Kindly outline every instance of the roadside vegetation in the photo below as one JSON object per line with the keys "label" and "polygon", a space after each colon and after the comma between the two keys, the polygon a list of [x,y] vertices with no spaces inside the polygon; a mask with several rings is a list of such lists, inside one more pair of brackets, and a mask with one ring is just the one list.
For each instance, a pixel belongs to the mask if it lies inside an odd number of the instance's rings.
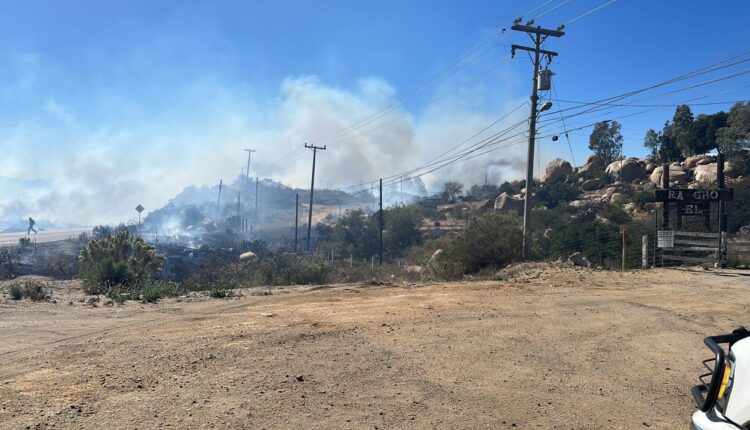
{"label": "roadside vegetation", "polygon": [[45,301],[50,297],[43,283],[35,280],[25,280],[23,281],[18,281],[11,283],[8,287],[8,292],[12,300],[16,300],[28,299],[36,302]]}
{"label": "roadside vegetation", "polygon": [[[219,299],[233,297],[241,288],[348,283],[380,284],[493,277],[498,271],[521,260],[523,193],[527,185],[522,179],[503,183],[466,186],[456,181],[447,181],[435,194],[380,211],[351,209],[330,215],[313,227],[312,253],[293,252],[293,243],[283,232],[269,242],[236,234],[231,226],[214,225],[206,205],[192,205],[178,210],[180,228],[188,230],[197,225],[208,225],[201,246],[188,249],[181,243],[161,243],[158,232],[151,235],[150,243],[138,236],[139,228],[133,222],[116,226],[98,226],[78,239],[70,249],[39,247],[25,238],[16,250],[0,249],[0,279],[14,279],[30,267],[26,261],[33,257],[35,274],[62,279],[80,278],[85,292],[96,297],[103,295],[116,304],[131,300],[147,302],[198,292]],[[634,268],[641,266],[641,236],[653,234],[658,221],[654,196],[657,180],[651,174],[658,164],[671,163],[684,177],[679,185],[711,186],[711,175],[698,179],[698,165],[716,164],[716,159],[705,152],[720,150],[725,154],[735,200],[727,204],[729,233],[750,230],[750,103],[738,103],[728,111],[694,117],[688,106],[680,106],[660,131],[649,130],[643,141],[650,154],[646,159],[623,159],[621,127],[615,120],[595,125],[588,142],[593,154],[584,165],[574,168],[563,159],[549,164],[543,176],[530,185],[533,190],[530,247],[535,260],[567,261],[574,252],[583,255],[591,267],[616,270],[622,266],[622,234],[627,231],[625,267]],[[7,289],[12,299],[44,300],[49,296],[43,285],[29,281],[12,283]],[[614,166],[622,169],[624,161],[639,173],[628,179],[609,170]],[[147,224],[170,219],[169,204],[147,219]],[[339,192],[324,196],[331,203],[345,203],[346,195]],[[382,236],[382,267],[380,263],[380,220],[385,226]],[[287,191],[279,184],[265,184]],[[244,252],[251,257],[238,258]]]}

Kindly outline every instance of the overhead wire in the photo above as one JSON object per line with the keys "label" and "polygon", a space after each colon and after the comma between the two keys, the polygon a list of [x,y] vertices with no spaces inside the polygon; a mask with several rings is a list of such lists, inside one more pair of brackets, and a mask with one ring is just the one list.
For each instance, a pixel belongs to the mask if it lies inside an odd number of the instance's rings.
{"label": "overhead wire", "polygon": [[562,0],[564,1],[556,6],[555,6],[539,15],[533,18],[536,20],[545,16],[548,14],[570,2],[570,0]]}
{"label": "overhead wire", "polygon": [[[316,143],[323,143],[331,139],[350,132],[373,122],[385,116],[402,105],[406,102],[411,100],[428,89],[433,87],[453,75],[466,68],[474,62],[488,53],[494,46],[487,47],[472,58],[469,58],[482,48],[494,41],[496,37],[505,33],[505,28],[494,33],[491,37],[482,42],[468,53],[461,57],[432,78],[408,93],[402,98],[394,100],[381,109],[345,128],[333,133],[310,140]],[[469,60],[461,66],[460,64],[468,58]],[[497,40],[499,43],[502,39]]]}
{"label": "overhead wire", "polygon": [[[440,161],[444,163],[428,171],[422,171],[425,167],[432,167],[430,166],[422,166],[407,173],[400,173],[391,177],[399,177],[408,174],[412,174],[421,171],[418,175],[412,175],[413,177],[422,176],[437,169],[453,164],[464,158],[468,155],[477,151],[494,142],[485,140],[485,145],[456,155]],[[681,75],[666,82],[672,83],[712,71],[718,70],[720,68],[710,68],[713,66],[708,66],[687,74]],[[717,82],[727,78],[726,76],[721,78],[713,79],[699,84],[695,84],[680,90],[669,91],[672,93],[681,91],[699,86]],[[596,124],[596,122],[570,129],[564,124],[563,129],[567,132],[571,132],[587,128]],[[561,116],[558,120],[551,121],[550,123],[563,122],[576,114],[565,117]],[[640,89],[626,94],[638,94],[644,92]],[[651,85],[649,89],[657,88],[663,85]],[[544,138],[552,136],[552,134],[545,136],[540,136],[540,138]],[[603,100],[608,100],[618,98],[616,97],[611,97]],[[735,76],[738,74],[731,74],[727,76]],[[721,64],[725,60],[714,64]],[[438,163],[430,163],[433,166]],[[703,73],[694,73],[699,71]],[[514,135],[513,138],[519,135]]]}
{"label": "overhead wire", "polygon": [[[505,59],[500,61],[471,78],[432,98],[425,103],[424,106],[428,106],[446,97],[459,89],[464,87],[483,77],[509,60]],[[383,123],[352,136],[343,135],[336,138],[331,141],[326,141],[325,144],[335,144],[355,139],[364,136],[388,126],[410,115],[410,112],[406,111],[387,122]]]}
{"label": "overhead wire", "polygon": [[[748,55],[750,51],[744,52],[706,66],[661,82],[642,88],[610,97],[590,102],[590,104],[599,103],[603,103],[613,101],[618,101],[632,96],[677,82],[706,74],[750,61],[750,57],[730,64],[723,64],[729,61]],[[567,108],[562,110],[563,112],[582,108],[586,105]],[[681,91],[694,88],[694,85],[680,90]],[[714,81],[706,83],[712,83]]]}
{"label": "overhead wire", "polygon": [[[578,116],[582,114],[593,114],[596,116],[608,115],[614,112],[625,109],[627,107],[608,107],[605,103],[603,106],[599,106],[588,110],[587,111],[569,115],[565,117],[567,119]],[[646,100],[695,88],[702,85],[691,85],[691,86],[660,94],[641,99],[642,100]],[[644,110],[610,119],[619,119],[626,118],[654,111],[661,107],[656,107],[650,109]],[[698,100],[725,93],[726,91],[718,92],[720,93],[693,97],[683,101],[679,104],[689,104],[691,101]],[[539,128],[540,131],[558,120],[545,120],[543,124]],[[719,80],[712,80],[708,83],[714,83],[725,79],[721,79]],[[565,111],[567,109],[561,109],[561,111]],[[664,106],[668,108],[672,106]],[[745,73],[750,73],[750,69],[749,71]]]}
{"label": "overhead wire", "polygon": [[[622,100],[633,95],[642,93],[644,91],[638,90],[622,96],[613,97],[593,102],[588,105],[582,105],[561,109],[558,111],[563,112],[585,108],[588,106],[594,106],[583,111],[567,114],[566,119],[594,113],[598,115],[603,111],[610,110],[606,113],[611,113],[619,108],[611,108],[606,105],[610,100],[615,101]],[[750,69],[745,70],[737,73],[733,73],[698,83],[666,92],[639,99],[638,101],[642,101],[690,90],[703,86],[730,79],[750,73]],[[540,125],[539,129],[544,129],[551,122],[556,122],[556,120],[548,118],[544,118],[540,120]],[[660,87],[661,85],[649,87],[652,89]],[[675,79],[672,83],[680,81]],[[549,114],[543,116],[549,118]],[[719,70],[717,68],[710,71]],[[699,76],[697,74],[690,77]],[[704,74],[709,72],[701,72]],[[688,79],[688,77],[680,79]]]}
{"label": "overhead wire", "polygon": [[578,20],[583,18],[589,15],[594,13],[599,10],[610,5],[616,1],[617,0],[611,0],[607,2],[583,14],[564,23],[565,26],[567,26]]}
{"label": "overhead wire", "polygon": [[563,103],[577,104],[581,105],[590,104],[601,106],[620,107],[652,107],[656,108],[661,107],[677,107],[684,104],[692,106],[709,106],[742,103],[749,101],[750,100],[739,100],[723,101],[713,102],[697,103],[667,104],[627,104],[605,103],[597,103],[568,100],[557,100],[558,102]]}
{"label": "overhead wire", "polygon": [[[565,122],[565,120],[561,112],[558,110],[564,131],[564,135],[566,139],[570,152],[574,167],[577,167],[577,165],[570,140],[568,131]],[[560,102],[556,90],[556,85],[552,84],[552,88],[556,102],[559,106]]]}
{"label": "overhead wire", "polygon": [[551,3],[556,0],[548,0],[543,3],[542,4],[535,7],[522,15],[521,18],[523,18],[540,9]]}
{"label": "overhead wire", "polygon": [[[398,108],[411,99],[468,66],[493,48],[492,46],[482,51],[472,59],[471,57],[483,48],[492,42],[499,36],[498,42],[502,41],[506,28],[501,28],[493,33],[493,34],[456,60],[430,79],[408,93],[402,98],[393,101],[374,113],[363,119],[345,128],[331,134],[309,140],[316,143],[325,143],[330,139],[338,137],[351,131],[362,127],[388,115],[390,112]],[[554,0],[548,0],[523,15],[528,15],[552,2]],[[466,64],[461,65],[461,63],[469,58]],[[570,1],[566,0],[563,3]]]}

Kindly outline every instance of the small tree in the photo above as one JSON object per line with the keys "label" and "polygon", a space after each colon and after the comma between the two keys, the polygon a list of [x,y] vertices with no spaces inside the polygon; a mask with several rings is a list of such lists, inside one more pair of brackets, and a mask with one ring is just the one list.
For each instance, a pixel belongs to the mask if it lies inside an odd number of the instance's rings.
{"label": "small tree", "polygon": [[448,203],[454,203],[460,199],[463,195],[463,184],[454,181],[450,181],[445,183],[441,192],[440,193],[441,198]]}
{"label": "small tree", "polygon": [[79,273],[84,285],[84,290],[91,294],[97,294],[105,292],[111,287],[138,288],[151,279],[160,271],[165,260],[164,256],[156,253],[155,248],[139,237],[131,236],[127,230],[99,239],[93,239],[84,246],[79,257],[80,268]]}
{"label": "small tree", "polygon": [[694,155],[695,139],[693,133],[693,124],[694,120],[692,112],[688,105],[681,105],[676,108],[672,123],[668,131],[682,157]]}
{"label": "small tree", "polygon": [[717,131],[727,125],[728,114],[725,112],[719,112],[707,115],[705,114],[698,115],[693,122],[691,130],[691,146],[690,150],[692,154],[703,154],[715,149],[717,149]]}
{"label": "small tree", "polygon": [[748,171],[750,170],[750,161],[748,161],[748,151],[750,151],[750,102],[745,103],[736,103],[730,110],[726,122],[726,126],[719,129],[716,134],[717,144],[720,150],[724,152],[732,162],[736,164],[738,169]]}
{"label": "small tree", "polygon": [[604,121],[596,124],[590,136],[589,143],[589,149],[593,150],[595,155],[599,156],[608,164],[622,156],[623,137],[620,132],[621,126],[617,121]]}
{"label": "small tree", "polygon": [[397,207],[389,209],[385,213],[385,226],[386,228],[384,238],[386,250],[391,254],[396,254],[410,247],[418,244],[421,240],[421,234],[419,230],[422,219],[417,208],[413,207]]}
{"label": "small tree", "polygon": [[659,134],[660,140],[659,144],[658,157],[660,162],[682,161],[683,157],[677,145],[674,137],[673,126],[669,121],[666,121],[662,130]]}
{"label": "small tree", "polygon": [[659,148],[661,141],[661,134],[652,129],[649,129],[646,134],[644,138],[644,147],[648,148],[650,153],[648,158],[653,161],[658,161],[658,156]]}

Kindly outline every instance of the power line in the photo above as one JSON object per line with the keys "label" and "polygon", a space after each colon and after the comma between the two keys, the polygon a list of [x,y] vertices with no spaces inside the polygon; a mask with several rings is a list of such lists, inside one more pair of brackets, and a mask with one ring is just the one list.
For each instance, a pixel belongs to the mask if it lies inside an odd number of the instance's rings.
{"label": "power line", "polygon": [[[582,114],[595,113],[596,116],[607,115],[619,110],[623,109],[623,107],[613,107],[607,111],[607,104],[603,104],[603,106],[598,107],[579,113]],[[689,98],[677,104],[677,105],[690,104],[690,102],[725,93],[728,91],[722,91],[718,93]],[[661,107],[657,107],[643,110],[614,118],[615,119],[620,119],[638,115],[645,113],[651,112],[660,108]],[[546,120],[544,124],[539,128],[541,129],[545,128],[554,123],[558,120]],[[664,93],[641,99],[642,100],[646,100],[666,95],[666,93]],[[578,114],[572,114],[565,117],[566,119],[580,115]],[[573,108],[562,109],[562,111],[568,110]],[[673,107],[673,105],[663,106],[666,107]],[[743,86],[742,88],[748,86]]]}
{"label": "power line", "polygon": [[[493,41],[498,35],[502,35],[506,29],[501,29],[467,53],[461,57],[435,76],[408,93],[402,98],[393,101],[374,113],[351,125],[334,133],[317,138],[312,141],[319,143],[323,142],[350,132],[373,122],[381,118],[387,114],[428,89],[433,87],[447,78],[454,75],[467,67],[480,58],[488,53],[494,46],[487,47],[472,58],[470,57]],[[457,66],[467,59],[469,59],[464,65]]]}
{"label": "power line", "polygon": [[508,117],[517,111],[524,106],[528,104],[528,102],[523,102],[516,107],[512,110],[503,115],[471,136],[465,139],[453,148],[438,155],[429,160],[428,159],[428,163],[433,161],[456,150],[467,143],[472,139],[480,135],[492,127]]}
{"label": "power line", "polygon": [[565,27],[576,21],[580,19],[608,6],[616,1],[617,0],[611,0],[583,14],[564,23]]}
{"label": "power line", "polygon": [[[522,132],[504,139],[497,140],[505,134],[527,122],[527,119],[524,119],[499,132],[472,145],[465,151],[455,155],[423,165],[413,169],[395,174],[383,179],[390,180],[404,176],[412,178],[420,175],[414,175],[415,172],[446,162],[450,163],[451,162],[462,158],[469,154],[473,153],[486,147],[523,134]],[[360,185],[353,185],[348,187],[339,188],[339,190],[355,187]]]}
{"label": "power line", "polygon": [[[394,175],[390,179],[397,177],[409,175],[412,177],[419,177],[438,169],[460,162],[464,157],[485,147],[503,141],[493,140],[504,132],[500,132],[473,145],[470,150],[439,161],[436,163],[430,163],[424,166]],[[685,75],[681,75],[666,82],[676,82],[680,78],[686,79],[688,77],[698,76],[693,73],[702,71],[705,73],[718,69],[707,70],[716,64],[720,64],[727,61],[725,60],[700,69]],[[567,133],[587,128],[597,124],[595,123],[588,124],[571,129],[567,129],[567,127],[564,123],[563,128]],[[575,115],[571,115],[564,117],[558,112],[561,116],[559,119],[553,120],[542,126],[543,128],[558,122],[562,122]],[[418,174],[413,174],[426,168],[434,166],[442,162],[443,164],[435,168]],[[634,94],[644,92],[641,90],[630,92]],[[618,98],[615,96],[603,100],[608,100]],[[519,125],[518,123],[508,128],[511,129]],[[373,189],[372,187],[361,191],[369,191]],[[552,136],[552,134],[540,137],[544,138]],[[478,148],[474,148],[482,143],[486,143]],[[659,85],[655,85],[647,88],[655,88]],[[472,159],[477,156],[472,156],[467,159]],[[518,135],[510,136],[510,138],[519,136]],[[481,134],[481,131],[473,136]],[[493,151],[491,150],[478,155]],[[447,153],[451,153],[455,148]],[[731,58],[737,58],[736,56]]]}
{"label": "power line", "polygon": [[[374,113],[363,119],[352,124],[348,127],[331,134],[322,136],[312,140],[316,143],[328,142],[331,138],[337,138],[342,135],[371,123],[383,117],[417,95],[434,86],[440,82],[462,70],[480,58],[492,49],[492,46],[486,49],[475,56],[474,55],[500,36],[497,42],[504,40],[502,36],[507,29],[503,28],[496,31],[489,37],[484,40],[465,54],[460,57],[440,72],[425,82],[409,92],[402,98],[393,101]],[[539,9],[552,2],[554,0],[548,0],[525,14],[527,15]],[[467,63],[462,65],[460,64],[468,59]]]}
{"label": "power line", "polygon": [[555,6],[543,13],[533,18],[536,20],[547,15],[548,14],[561,7],[570,2],[570,0],[562,0],[564,1],[556,6]]}
{"label": "power line", "polygon": [[677,107],[682,105],[699,106],[724,105],[729,104],[744,103],[750,101],[750,100],[741,100],[723,101],[715,102],[693,103],[688,102],[679,104],[676,103],[672,104],[626,104],[604,103],[586,102],[567,100],[557,100],[558,102],[585,105],[609,106],[614,107],[656,107],[654,108],[663,107]]}
{"label": "power line", "polygon": [[523,14],[521,17],[521,18],[525,17],[547,5],[556,0],[549,0],[547,1],[546,1],[540,5]]}
{"label": "power line", "polygon": [[[584,108],[587,106],[594,106],[586,110],[568,115],[566,118],[574,117],[593,112],[601,111],[606,109],[606,103],[610,100],[618,101],[636,94],[644,92],[651,89],[657,88],[664,85],[655,85],[644,89],[636,90],[621,96],[612,97],[594,102],[590,102],[588,105],[584,105],[567,108],[559,110],[562,112]],[[745,70],[695,84],[649,97],[641,100],[645,100],[686,91],[700,87],[744,75],[750,73],[750,68]],[[546,119],[542,119],[542,123],[548,123],[554,120]],[[704,72],[690,77],[694,77],[709,72]],[[597,106],[597,104],[604,104],[605,106]],[[669,83],[678,82],[676,80]],[[750,59],[746,59],[745,61],[750,61]],[[687,79],[687,77],[679,80]],[[716,69],[710,71],[719,70]]]}
{"label": "power line", "polygon": [[[559,112],[561,122],[562,122],[564,133],[570,152],[572,161],[574,166],[577,166],[570,141],[568,131],[566,127],[565,121],[563,115],[558,108],[558,114]],[[560,104],[556,90],[556,85],[553,84],[552,87],[556,103],[556,104]]]}
{"label": "power line", "polygon": [[[468,80],[461,83],[437,96],[432,98],[425,103],[424,106],[428,106],[442,99],[457,90],[466,86],[483,77],[503,64],[506,60],[503,60],[486,69]],[[406,111],[389,121],[378,125],[353,136],[349,136],[343,135],[333,139],[333,141],[329,140],[325,142],[328,144],[341,143],[350,140],[362,137],[392,124],[405,117],[409,116],[410,112]],[[380,118],[379,119],[385,118],[387,115]]]}

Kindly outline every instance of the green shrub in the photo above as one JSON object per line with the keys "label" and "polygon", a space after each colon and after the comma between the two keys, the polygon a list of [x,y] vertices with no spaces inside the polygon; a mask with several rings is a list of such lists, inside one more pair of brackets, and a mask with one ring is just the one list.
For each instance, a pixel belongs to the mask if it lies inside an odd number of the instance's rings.
{"label": "green shrub", "polygon": [[534,185],[534,196],[537,201],[549,208],[554,208],[558,206],[561,201],[572,201],[578,198],[580,194],[580,187],[566,182],[565,178],[556,178],[543,183]]}
{"label": "green shrub", "polygon": [[44,288],[43,284],[33,281],[26,281],[24,288],[24,296],[28,298],[33,301],[46,301],[49,297],[47,293]]}
{"label": "green shrub", "polygon": [[498,268],[521,259],[522,236],[521,223],[517,216],[490,213],[480,217],[474,218],[466,229],[449,241],[438,272],[448,278],[464,274],[475,273],[486,268]]}
{"label": "green shrub", "polygon": [[18,284],[13,284],[9,286],[9,291],[10,295],[13,300],[20,300],[22,299],[24,294],[24,290],[22,286]]}
{"label": "green shrub", "polygon": [[132,299],[136,299],[139,297],[133,297],[131,292],[123,292],[120,288],[112,287],[106,292],[106,296],[114,302],[118,304],[123,304],[127,300]]}
{"label": "green shrub", "polygon": [[31,280],[27,280],[19,283],[14,283],[9,286],[9,291],[10,295],[13,300],[20,300],[25,297],[33,301],[46,301],[49,297],[46,291],[43,284],[39,282]]}
{"label": "green shrub", "polygon": [[115,287],[127,290],[139,290],[160,271],[165,259],[162,255],[157,254],[153,246],[145,242],[142,238],[131,236],[128,231],[123,231],[116,234],[89,241],[83,248],[79,257],[79,273],[82,280],[84,290],[90,294],[106,293],[109,289]]}
{"label": "green shrub", "polygon": [[618,205],[609,205],[599,212],[599,216],[608,220],[618,225],[623,225],[631,222],[631,216],[626,212]]}
{"label": "green shrub", "polygon": [[184,294],[185,290],[181,288],[178,284],[172,282],[156,281],[150,281],[143,286],[141,290],[141,295],[143,302],[150,303],[154,303],[165,297],[175,297]]}
{"label": "green shrub", "polygon": [[232,290],[228,290],[216,288],[212,288],[209,293],[210,297],[215,298],[220,298],[218,299],[231,297],[234,295],[233,294]]}

